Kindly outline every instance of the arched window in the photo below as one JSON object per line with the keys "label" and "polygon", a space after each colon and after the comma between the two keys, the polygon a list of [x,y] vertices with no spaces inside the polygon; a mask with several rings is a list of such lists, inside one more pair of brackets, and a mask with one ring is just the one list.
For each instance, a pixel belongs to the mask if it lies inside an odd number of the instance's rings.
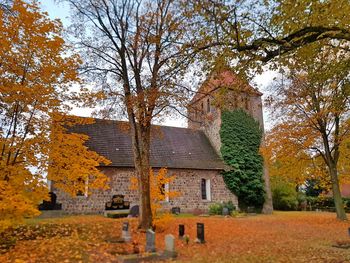
{"label": "arched window", "polygon": [[207,113],[211,112],[210,111],[210,100],[208,97],[207,102]]}
{"label": "arched window", "polygon": [[204,111],[204,104],[205,103],[201,102],[201,112],[203,115]]}

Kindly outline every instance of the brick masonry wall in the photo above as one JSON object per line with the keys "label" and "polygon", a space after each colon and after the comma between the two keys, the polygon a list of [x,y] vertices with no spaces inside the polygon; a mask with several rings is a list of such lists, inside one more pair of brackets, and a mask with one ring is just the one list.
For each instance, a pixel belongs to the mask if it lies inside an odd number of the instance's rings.
{"label": "brick masonry wall", "polygon": [[[176,178],[169,186],[170,191],[176,191],[180,192],[180,196],[163,203],[163,209],[168,211],[172,207],[179,206],[182,212],[191,212],[196,209],[207,211],[210,204],[217,202],[230,201],[237,205],[238,203],[236,196],[231,193],[226,187],[222,177],[219,171],[209,170],[172,169],[168,169],[168,175],[176,174]],[[110,189],[104,190],[93,191],[91,195],[87,197],[83,196],[73,198],[65,193],[55,189],[54,190],[57,195],[57,202],[62,203],[62,208],[65,212],[72,213],[103,213],[106,202],[110,201],[113,195],[117,194],[121,194],[125,195],[125,200],[130,201],[132,205],[138,204],[138,195],[137,191],[129,189],[130,185],[130,177],[134,175],[134,168],[125,168],[103,167],[102,171],[110,177]],[[201,178],[206,179],[210,179],[211,193],[211,201],[202,200],[201,195]]]}
{"label": "brick masonry wall", "polygon": [[[221,145],[221,139],[219,134],[221,126],[221,109],[233,110],[237,107],[243,109],[252,116],[255,120],[259,122],[262,128],[264,129],[262,106],[262,101],[260,96],[256,95],[250,95],[242,93],[238,96],[236,92],[229,91],[225,94],[224,98],[220,98],[222,104],[219,108],[215,108],[215,106],[211,104],[211,112],[206,114],[206,112],[195,115],[190,112],[192,118],[188,120],[188,127],[192,129],[202,129],[205,133],[210,141],[212,145],[218,154],[221,155],[220,151]],[[206,110],[208,96],[204,96],[204,97],[196,102],[192,107],[199,109],[202,102]],[[246,109],[245,101],[247,98],[248,109]],[[216,92],[212,96],[217,97]],[[192,119],[194,119],[198,122],[193,122]],[[237,105],[235,105],[235,101],[237,101]]]}

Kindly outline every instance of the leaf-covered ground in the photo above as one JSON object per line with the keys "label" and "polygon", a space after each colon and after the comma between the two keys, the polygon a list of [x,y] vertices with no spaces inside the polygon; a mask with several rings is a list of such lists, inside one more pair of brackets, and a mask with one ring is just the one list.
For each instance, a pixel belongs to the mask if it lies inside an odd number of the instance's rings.
{"label": "leaf-covered ground", "polygon": [[[170,233],[176,236],[178,232],[178,224],[185,224],[185,232],[191,237],[188,245],[183,241],[177,239],[176,246],[179,255],[176,261],[181,262],[350,262],[350,249],[338,248],[332,246],[338,244],[347,244],[350,240],[348,233],[349,222],[340,222],[335,219],[335,214],[329,213],[291,212],[285,213],[277,212],[273,215],[267,216],[262,215],[239,218],[207,217],[181,217],[175,218],[164,232],[156,234],[157,247],[161,250],[164,246],[164,235]],[[35,220],[5,235],[1,235],[0,262],[116,262],[117,255],[131,253],[134,248],[132,244],[120,244],[115,242],[121,235],[121,223],[126,219],[111,219],[100,216],[74,216],[58,219]],[[139,247],[143,252],[145,241],[145,234],[136,232],[137,221],[133,219],[131,223],[133,240],[139,243]],[[197,221],[205,224],[205,244],[195,244],[196,226]],[[6,251],[5,246],[11,247]]]}

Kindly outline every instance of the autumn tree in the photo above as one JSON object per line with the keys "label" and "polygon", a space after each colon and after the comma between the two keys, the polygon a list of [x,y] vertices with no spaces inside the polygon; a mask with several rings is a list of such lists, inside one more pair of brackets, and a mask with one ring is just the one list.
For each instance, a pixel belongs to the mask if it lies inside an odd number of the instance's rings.
{"label": "autumn tree", "polygon": [[125,113],[130,124],[135,169],[139,180],[140,216],[139,228],[146,229],[152,226],[152,216],[150,198],[150,181],[149,177],[150,163],[150,140],[151,124],[153,119],[182,100],[183,89],[180,84],[183,76],[190,61],[185,59],[189,56],[183,49],[183,42],[186,32],[185,18],[180,11],[180,1],[166,0],[149,1],[125,0],[121,1],[113,0],[103,0],[99,1],[85,0],[74,1],[68,0],[74,11],[75,20],[73,30],[78,40],[76,44],[81,50],[85,63],[82,68],[83,73],[94,81],[96,93],[103,94],[98,101],[103,107],[101,114],[106,117],[115,117],[117,113]]}
{"label": "autumn tree", "polygon": [[207,60],[215,60],[219,54],[231,61],[240,61],[236,64],[238,70],[253,68],[260,71],[266,62],[274,62],[278,59],[292,54],[301,47],[324,40],[337,40],[343,43],[350,43],[350,25],[347,15],[350,10],[350,3],[345,0],[310,1],[306,0],[243,0],[235,1],[213,0],[194,0],[189,2],[188,8],[195,19],[197,25],[195,35],[197,40],[194,44],[198,50],[205,50]]}
{"label": "autumn tree", "polygon": [[[41,200],[47,197],[48,189],[44,180],[48,169],[50,146],[60,142],[53,142],[50,137],[52,125],[57,114],[65,114],[69,108],[62,102],[68,99],[68,92],[70,85],[78,80],[77,71],[79,63],[79,57],[70,54],[68,47],[62,38],[62,24],[58,21],[49,19],[47,14],[41,12],[37,2],[15,0],[6,2],[6,7],[0,7],[0,212],[0,223],[1,227],[7,226],[15,220],[39,214],[37,207]],[[75,141],[76,151],[84,150],[83,137]],[[77,177],[71,179],[76,180]]]}
{"label": "autumn tree", "polygon": [[346,216],[344,209],[339,186],[339,161],[342,156],[343,142],[348,138],[350,131],[349,121],[350,105],[349,60],[342,48],[332,48],[319,44],[314,44],[310,47],[304,47],[296,53],[286,75],[290,81],[276,87],[275,96],[270,98],[270,102],[275,112],[279,112],[279,122],[274,130],[273,139],[281,145],[280,154],[287,158],[290,154],[288,149],[293,148],[299,158],[309,156],[313,159],[322,159],[328,170],[328,175],[332,185],[332,190],[337,214],[337,218],[344,220]]}

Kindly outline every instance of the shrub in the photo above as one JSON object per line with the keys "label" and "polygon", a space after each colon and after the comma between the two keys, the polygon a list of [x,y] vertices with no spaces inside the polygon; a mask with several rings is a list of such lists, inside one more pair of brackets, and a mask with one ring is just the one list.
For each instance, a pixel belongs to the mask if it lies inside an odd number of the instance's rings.
{"label": "shrub", "polygon": [[273,205],[275,209],[288,211],[289,210],[295,210],[298,208],[298,204],[297,193],[295,188],[293,185],[286,181],[281,178],[272,177],[271,180],[271,184],[273,201]]}
{"label": "shrub", "polygon": [[211,204],[209,207],[209,214],[212,215],[222,215],[223,211],[223,208],[227,208],[228,210],[228,214],[231,214],[236,208],[232,201],[227,201],[229,202],[217,203]]}
{"label": "shrub", "polygon": [[213,203],[215,204],[211,204],[209,207],[209,214],[212,215],[221,215],[223,210],[223,208],[222,204],[218,203]]}
{"label": "shrub", "polygon": [[227,201],[229,202],[225,202],[223,203],[223,207],[224,207],[228,208],[229,212],[230,215],[233,211],[237,210],[236,209],[236,206],[231,202],[233,201]]}
{"label": "shrub", "polygon": [[[312,210],[316,210],[317,209],[325,211],[335,211],[335,208],[334,201],[333,197],[321,196],[317,197],[307,197],[307,201]],[[350,212],[350,198],[343,198],[344,208],[346,212]]]}

